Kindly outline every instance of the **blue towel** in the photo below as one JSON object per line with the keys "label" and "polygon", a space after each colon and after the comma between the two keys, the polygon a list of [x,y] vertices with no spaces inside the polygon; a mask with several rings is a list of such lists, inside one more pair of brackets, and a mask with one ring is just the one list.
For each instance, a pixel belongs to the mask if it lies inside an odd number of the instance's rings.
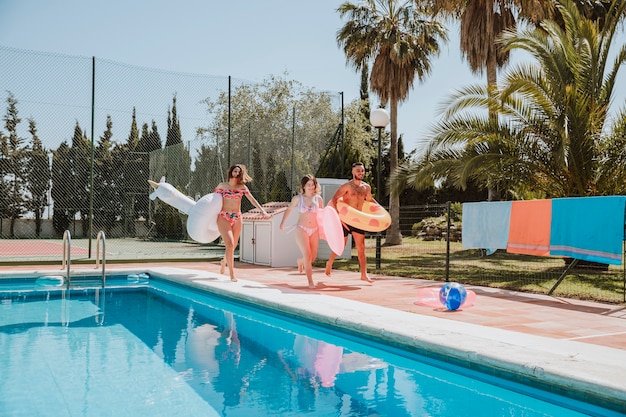
{"label": "blue towel", "polygon": [[463,248],[483,248],[488,250],[488,253],[492,253],[499,249],[506,249],[508,240],[511,206],[511,201],[505,202],[490,202],[464,203],[462,210],[462,238]]}
{"label": "blue towel", "polygon": [[552,200],[552,212],[550,242],[550,255],[557,256],[567,256],[577,259],[619,265],[622,261],[622,243],[624,239],[624,225],[626,202],[626,196],[603,196],[599,197],[560,198]]}

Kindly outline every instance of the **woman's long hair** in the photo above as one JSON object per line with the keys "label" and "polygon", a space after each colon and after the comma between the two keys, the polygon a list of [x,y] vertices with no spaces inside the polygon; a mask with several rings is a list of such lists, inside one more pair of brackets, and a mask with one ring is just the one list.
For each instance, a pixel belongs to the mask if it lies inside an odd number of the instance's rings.
{"label": "woman's long hair", "polygon": [[248,174],[245,165],[241,164],[235,164],[237,165],[233,165],[229,168],[227,177],[227,181],[233,178],[233,172],[235,168],[240,168],[241,172],[240,176],[237,178],[238,184],[244,184],[252,181],[252,179]]}

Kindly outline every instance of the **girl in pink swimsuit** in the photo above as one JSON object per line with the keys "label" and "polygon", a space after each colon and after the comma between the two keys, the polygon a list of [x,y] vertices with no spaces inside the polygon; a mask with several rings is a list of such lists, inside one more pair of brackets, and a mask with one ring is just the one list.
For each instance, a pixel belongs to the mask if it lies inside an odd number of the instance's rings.
{"label": "girl in pink swimsuit", "polygon": [[234,275],[234,250],[238,244],[242,227],[241,214],[241,201],[244,196],[257,208],[260,209],[264,217],[269,217],[266,211],[251,194],[245,183],[249,182],[253,179],[248,176],[244,165],[238,164],[230,167],[227,176],[227,181],[220,183],[214,191],[222,196],[222,208],[217,220],[217,224],[220,234],[225,245],[225,255],[221,262],[220,274],[223,274],[227,265],[231,281],[236,282],[237,280]]}
{"label": "girl in pink swimsuit", "polygon": [[298,267],[300,273],[304,266],[310,289],[316,287],[312,277],[312,262],[316,258],[319,242],[319,232],[317,220],[317,210],[323,207],[323,201],[320,195],[320,187],[315,177],[309,174],[304,176],[301,181],[301,193],[292,198],[291,202],[284,214],[279,228],[284,231],[284,223],[293,209],[297,208],[298,212],[298,219],[295,231],[296,242],[302,252],[303,258],[298,260]]}

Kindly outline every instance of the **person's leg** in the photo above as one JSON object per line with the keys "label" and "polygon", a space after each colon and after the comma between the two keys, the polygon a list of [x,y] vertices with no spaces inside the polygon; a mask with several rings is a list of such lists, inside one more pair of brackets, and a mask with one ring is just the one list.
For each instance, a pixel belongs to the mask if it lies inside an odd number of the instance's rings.
{"label": "person's leg", "polygon": [[238,280],[234,276],[234,252],[235,248],[239,245],[239,241],[243,225],[241,218],[240,218],[232,225],[233,239],[233,245],[232,254],[228,264],[231,280],[236,282]]}
{"label": "person's leg", "polygon": [[223,275],[225,263],[228,267],[231,281],[236,281],[236,278],[234,276],[233,266],[234,258],[234,246],[235,248],[233,229],[228,221],[224,217],[219,216],[217,222],[217,226],[225,246],[225,254],[223,259],[221,263],[221,267],[220,271]]}
{"label": "person's leg", "polygon": [[361,280],[369,282],[373,282],[369,277],[367,273],[367,262],[365,250],[365,235],[360,233],[354,232],[353,230],[352,234],[355,244],[357,248],[357,253],[361,275]]}
{"label": "person's leg", "polygon": [[310,237],[309,235],[310,253],[310,259],[308,263],[308,266],[311,270],[311,277],[312,275],[312,264],[315,260],[317,258],[317,254],[319,245],[319,230],[318,228]]}
{"label": "person's leg", "polygon": [[298,227],[295,232],[296,234],[295,239],[298,246],[303,256],[303,261],[304,267],[308,282],[309,288],[314,288],[315,286],[312,276],[311,254],[311,250],[309,238],[307,232],[302,229]]}
{"label": "person's leg", "polygon": [[[332,275],[331,274],[332,266],[335,259],[339,254],[335,254],[331,249],[331,252],[329,258],[326,263],[325,268],[325,274],[328,276]],[[349,231],[346,228],[346,226],[343,226],[344,238],[344,247],[347,243]]]}

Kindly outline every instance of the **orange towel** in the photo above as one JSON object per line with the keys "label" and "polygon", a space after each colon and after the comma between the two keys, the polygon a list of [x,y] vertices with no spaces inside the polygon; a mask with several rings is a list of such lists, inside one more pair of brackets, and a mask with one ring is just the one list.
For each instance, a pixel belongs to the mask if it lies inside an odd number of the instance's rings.
{"label": "orange towel", "polygon": [[551,223],[552,200],[548,199],[534,200],[512,201],[509,232],[506,252],[541,256],[549,256]]}

